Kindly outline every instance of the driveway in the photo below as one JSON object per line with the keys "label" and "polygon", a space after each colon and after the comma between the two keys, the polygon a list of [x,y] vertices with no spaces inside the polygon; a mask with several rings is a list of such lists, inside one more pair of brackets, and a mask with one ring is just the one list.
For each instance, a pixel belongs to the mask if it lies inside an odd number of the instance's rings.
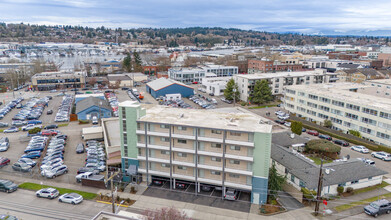
{"label": "driveway", "polygon": [[278,201],[280,202],[282,206],[288,210],[292,210],[299,209],[304,207],[304,205],[291,196],[289,193],[281,191],[282,192],[278,192]]}

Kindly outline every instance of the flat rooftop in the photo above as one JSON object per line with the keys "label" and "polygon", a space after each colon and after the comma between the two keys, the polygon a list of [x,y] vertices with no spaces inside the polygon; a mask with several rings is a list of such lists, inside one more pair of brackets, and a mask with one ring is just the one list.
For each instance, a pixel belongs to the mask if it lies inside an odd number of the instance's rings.
{"label": "flat rooftop", "polygon": [[249,132],[272,133],[272,125],[267,124],[269,120],[248,112],[233,112],[229,110],[222,110],[216,109],[212,110],[194,109],[187,109],[175,108],[164,106],[155,106],[146,110],[146,115],[139,120],[143,121],[159,123],[166,123],[187,126],[211,128],[232,130]]}
{"label": "flat rooftop", "polygon": [[269,73],[265,73],[245,74],[240,74],[235,76],[251,80],[252,79],[267,79],[271,78],[290,77],[301,77],[315,75],[337,75],[334,73],[323,72],[317,71],[297,71],[293,72],[283,72]]}
{"label": "flat rooftop", "polygon": [[61,78],[72,77],[70,78],[77,77],[82,77],[86,75],[82,72],[44,72],[42,73],[38,73],[31,77],[34,78],[39,78],[56,77]]}
{"label": "flat rooftop", "polygon": [[[354,104],[360,105],[372,106],[378,108],[383,109],[388,113],[391,109],[391,99],[389,98],[380,97],[377,93],[375,87],[368,85],[359,84],[355,83],[331,83],[327,84],[318,84],[302,85],[298,85],[288,86],[287,89],[300,90],[306,93],[317,95]],[[357,89],[357,92],[349,91],[351,89]]]}
{"label": "flat rooftop", "polygon": [[121,145],[120,128],[119,124],[119,120],[117,117],[117,120],[104,120],[105,128],[107,133],[107,137],[109,142],[109,146],[119,146]]}
{"label": "flat rooftop", "polygon": [[376,80],[370,80],[364,82],[367,84],[374,83],[387,85],[391,85],[391,79],[380,79]]}

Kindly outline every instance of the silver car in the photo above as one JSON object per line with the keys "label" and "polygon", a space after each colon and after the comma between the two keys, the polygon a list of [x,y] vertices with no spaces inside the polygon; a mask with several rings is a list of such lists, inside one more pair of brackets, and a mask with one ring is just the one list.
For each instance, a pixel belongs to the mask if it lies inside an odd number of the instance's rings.
{"label": "silver car", "polygon": [[38,190],[36,193],[36,195],[37,197],[46,198],[52,199],[57,197],[58,195],[59,197],[59,191],[57,189],[51,188],[43,188],[45,189]]}
{"label": "silver car", "polygon": [[59,201],[61,202],[73,204],[73,205],[81,203],[83,201],[83,197],[80,195],[76,193],[68,193],[64,194],[59,197]]}
{"label": "silver car", "polygon": [[229,200],[237,200],[238,198],[238,192],[236,190],[232,189],[228,189],[226,192],[225,197],[224,195],[224,199]]}

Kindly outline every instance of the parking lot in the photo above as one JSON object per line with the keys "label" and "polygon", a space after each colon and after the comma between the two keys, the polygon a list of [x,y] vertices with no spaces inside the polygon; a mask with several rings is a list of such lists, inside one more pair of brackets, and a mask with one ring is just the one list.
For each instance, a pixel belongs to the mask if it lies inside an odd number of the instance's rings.
{"label": "parking lot", "polygon": [[191,203],[213,207],[245,212],[249,212],[251,204],[250,202],[251,198],[251,194],[249,192],[239,191],[238,195],[238,199],[234,201],[226,200],[222,199],[222,191],[213,188],[211,191],[207,192],[200,190],[199,195],[195,195],[195,184],[189,184],[183,189],[174,189],[170,190],[170,182],[166,181],[163,185],[159,186],[152,184],[144,191],[143,195],[167,199],[184,202]]}
{"label": "parking lot", "polygon": [[[56,129],[68,136],[66,143],[64,155],[64,164],[68,166],[69,173],[59,176],[54,180],[57,182],[72,183],[76,183],[75,177],[79,168],[84,166],[85,163],[86,153],[77,155],[75,149],[78,143],[82,143],[81,134],[82,127],[91,127],[91,124],[78,124],[78,122],[61,122],[55,123],[54,119],[62,100],[62,96],[56,96],[59,92],[55,93],[45,92],[24,92],[25,99],[22,103],[22,105],[26,103],[30,97],[34,96],[38,98],[49,96],[53,97],[48,104],[41,116],[38,120],[41,120],[43,126],[54,124],[68,124],[67,126],[63,126]],[[0,168],[0,172],[5,175],[14,176],[12,175],[22,176],[28,178],[41,179],[44,183],[51,180],[41,176],[38,165],[34,167],[30,173],[23,173],[18,171],[14,171],[11,166],[23,155],[29,139],[26,131],[20,131],[15,133],[0,133],[0,137],[8,137],[10,141],[10,146],[8,150],[4,152],[0,152],[0,156],[3,157],[9,158],[11,162],[10,165]],[[0,121],[11,124],[13,116],[19,112],[19,109],[14,108]],[[46,114],[48,110],[53,110],[53,114],[49,115]],[[73,94],[72,92],[68,92],[68,94]]]}

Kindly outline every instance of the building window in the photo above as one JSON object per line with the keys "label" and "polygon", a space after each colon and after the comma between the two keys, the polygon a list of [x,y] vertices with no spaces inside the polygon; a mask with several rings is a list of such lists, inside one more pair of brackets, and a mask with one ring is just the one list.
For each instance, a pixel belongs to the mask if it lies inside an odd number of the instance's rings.
{"label": "building window", "polygon": [[330,99],[322,97],[319,97],[320,101],[324,102],[325,103],[330,103]]}
{"label": "building window", "polygon": [[299,182],[299,186],[302,187],[306,187],[305,181],[304,183],[301,179]]}
{"label": "building window", "polygon": [[379,111],[375,110],[363,107],[362,110],[362,112],[372,115],[377,116],[378,112]]}
{"label": "building window", "polygon": [[372,177],[369,177],[368,180],[372,180]]}
{"label": "building window", "polygon": [[161,166],[164,167],[169,167],[169,164],[166,164],[162,163]]}
{"label": "building window", "polygon": [[168,151],[163,150],[162,149],[161,154],[165,155],[169,155],[171,153]]}
{"label": "building window", "polygon": [[391,114],[390,113],[380,112],[380,115],[379,116],[383,118],[390,119],[391,121]]}
{"label": "building window", "polygon": [[351,181],[351,184],[356,184],[360,181],[357,180],[355,181]]}
{"label": "building window", "polygon": [[295,176],[291,174],[291,182],[295,182]]}
{"label": "building window", "polygon": [[122,125],[123,123],[123,131],[126,132],[127,131],[126,122],[127,121],[123,121]]}
{"label": "building window", "polygon": [[231,145],[230,148],[232,150],[240,151],[241,147],[239,146],[237,146]]}
{"label": "building window", "polygon": [[346,106],[346,108],[351,109],[356,111],[360,111],[360,107],[356,105],[350,104],[347,103]]}
{"label": "building window", "polygon": [[161,141],[164,142],[168,142],[171,140],[167,137],[161,137]]}
{"label": "building window", "polygon": [[166,129],[169,129],[169,125],[163,124],[162,125],[161,123],[160,128]]}
{"label": "building window", "polygon": [[221,158],[219,157],[211,157],[211,159],[212,161],[221,162]]}
{"label": "building window", "polygon": [[221,148],[221,144],[213,143],[211,145],[212,148]]}
{"label": "building window", "polygon": [[230,132],[230,135],[233,136],[241,136],[241,133],[239,132]]}
{"label": "building window", "polygon": [[125,119],[126,119],[126,113],[125,108],[122,108],[122,118]]}
{"label": "building window", "polygon": [[237,174],[231,174],[230,172],[229,177],[234,178],[238,178],[241,176]]}
{"label": "building window", "polygon": [[346,183],[341,183],[339,184],[337,185],[339,186],[346,186]]}
{"label": "building window", "polygon": [[180,157],[187,157],[187,153],[183,153],[179,152],[176,154]]}
{"label": "building window", "polygon": [[141,123],[137,123],[137,130],[141,130]]}
{"label": "building window", "polygon": [[353,114],[349,113],[346,112],[345,115],[345,117],[355,120],[358,120],[358,115]]}
{"label": "building window", "polygon": [[182,166],[178,166],[176,167],[180,170],[187,170],[187,167]]}
{"label": "building window", "polygon": [[233,164],[239,165],[240,163],[240,161],[238,160],[232,160],[231,158],[230,163]]}
{"label": "building window", "polygon": [[214,134],[222,134],[222,131],[220,130],[211,130],[211,133]]}
{"label": "building window", "polygon": [[183,139],[178,139],[178,143],[187,144],[187,140]]}
{"label": "building window", "polygon": [[309,98],[314,100],[318,100],[318,96],[310,94],[308,96]]}
{"label": "building window", "polygon": [[336,100],[332,100],[332,104],[340,107],[344,107],[345,103],[344,105],[344,102],[341,102]]}
{"label": "building window", "polygon": [[361,121],[364,123],[376,126],[377,122],[377,121],[367,118],[363,117],[361,117]]}
{"label": "building window", "polygon": [[222,174],[218,171],[211,171],[211,174],[214,175],[219,175]]}
{"label": "building window", "polygon": [[288,174],[288,170],[289,169],[285,168],[285,174]]}
{"label": "building window", "polygon": [[179,130],[186,131],[187,129],[187,127],[179,126],[176,128]]}

